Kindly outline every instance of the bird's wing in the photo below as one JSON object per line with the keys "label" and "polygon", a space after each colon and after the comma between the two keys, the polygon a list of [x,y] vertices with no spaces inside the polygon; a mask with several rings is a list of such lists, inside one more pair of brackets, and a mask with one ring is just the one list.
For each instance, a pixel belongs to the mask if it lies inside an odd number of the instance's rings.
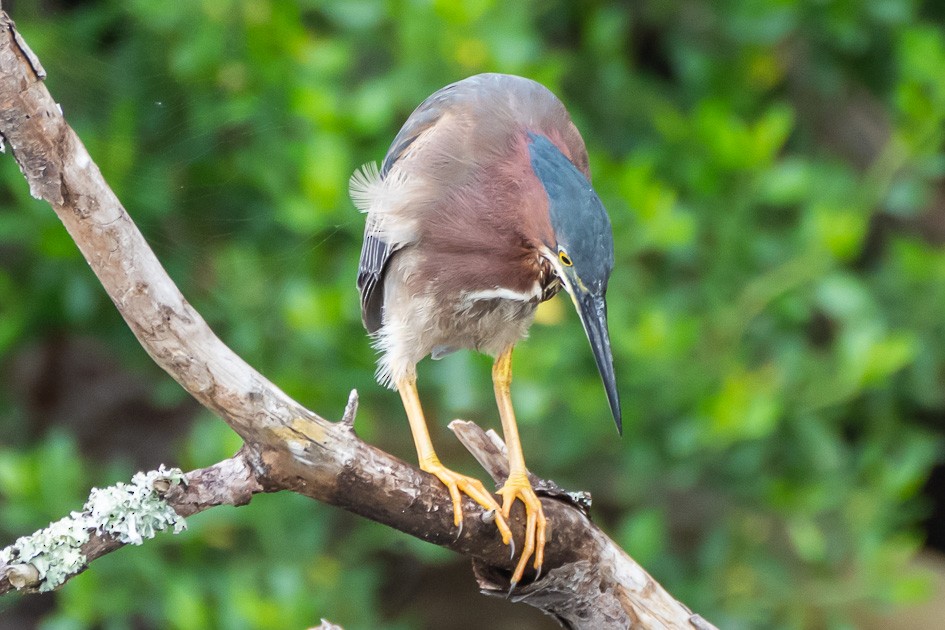
{"label": "bird's wing", "polygon": [[[352,196],[361,209],[368,211],[369,202],[358,200],[369,200],[374,185],[380,185],[398,162],[406,156],[412,144],[425,132],[431,129],[441,118],[449,103],[455,84],[435,92],[416,108],[394,139],[384,159],[379,173],[374,165],[363,168],[353,176],[351,186]],[[360,260],[357,284],[361,299],[362,320],[368,332],[375,333],[381,328],[383,321],[383,279],[392,256],[403,245],[386,241],[375,229],[369,216],[366,227]]]}
{"label": "bird's wing", "polygon": [[383,292],[383,284],[382,280],[391,256],[395,250],[390,244],[366,231],[361,254],[357,283],[361,299],[362,322],[369,333],[376,333],[382,326]]}
{"label": "bird's wing", "polygon": [[437,124],[453,100],[458,90],[458,83],[453,83],[435,92],[422,102],[407,119],[401,129],[393,140],[382,164],[380,174],[382,178],[386,177],[393,167],[407,152],[413,143],[425,132]]}

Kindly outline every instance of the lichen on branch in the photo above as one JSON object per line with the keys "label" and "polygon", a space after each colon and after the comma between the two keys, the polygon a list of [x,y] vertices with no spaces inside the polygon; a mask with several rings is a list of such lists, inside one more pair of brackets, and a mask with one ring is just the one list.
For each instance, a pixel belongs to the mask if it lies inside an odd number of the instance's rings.
{"label": "lichen on branch", "polygon": [[172,487],[185,482],[184,473],[178,468],[167,469],[162,465],[156,470],[135,473],[130,483],[120,482],[112,486],[92,489],[82,511],[74,511],[68,516],[31,535],[19,538],[16,542],[0,551],[0,562],[10,565],[7,574],[12,584],[19,589],[26,588],[47,591],[54,589],[85,566],[87,559],[83,549],[93,533],[107,534],[124,543],[139,545],[146,539],[153,538],[158,532],[172,527],[175,534],[186,529],[186,521],[164,500],[164,494]]}

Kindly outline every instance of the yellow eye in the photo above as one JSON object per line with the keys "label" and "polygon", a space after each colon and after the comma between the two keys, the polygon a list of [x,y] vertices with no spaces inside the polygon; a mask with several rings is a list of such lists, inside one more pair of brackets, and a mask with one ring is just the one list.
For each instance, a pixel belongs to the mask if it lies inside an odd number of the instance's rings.
{"label": "yellow eye", "polygon": [[571,259],[566,252],[563,250],[559,252],[559,261],[565,266],[570,267],[574,264]]}

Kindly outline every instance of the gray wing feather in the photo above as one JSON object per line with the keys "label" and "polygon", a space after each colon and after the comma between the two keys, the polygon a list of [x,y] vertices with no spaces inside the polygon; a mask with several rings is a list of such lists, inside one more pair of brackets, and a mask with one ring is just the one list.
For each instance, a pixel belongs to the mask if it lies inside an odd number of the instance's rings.
{"label": "gray wing feather", "polygon": [[383,278],[386,268],[394,249],[390,244],[366,232],[361,254],[357,284],[361,298],[362,321],[369,333],[376,333],[382,326],[383,300]]}

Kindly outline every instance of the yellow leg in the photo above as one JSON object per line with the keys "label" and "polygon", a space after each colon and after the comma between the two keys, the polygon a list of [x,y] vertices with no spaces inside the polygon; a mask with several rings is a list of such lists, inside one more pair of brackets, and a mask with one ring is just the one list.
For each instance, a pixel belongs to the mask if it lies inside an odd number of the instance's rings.
{"label": "yellow leg", "polygon": [[509,455],[510,474],[502,488],[497,493],[503,496],[503,515],[508,519],[512,505],[517,497],[524,503],[526,510],[526,531],[525,542],[520,560],[510,580],[513,588],[521,579],[530,557],[534,552],[534,568],[539,571],[543,563],[544,546],[546,541],[546,521],[541,504],[528,479],[520,440],[510,396],[512,347],[498,356],[493,367],[493,382],[505,440]]}
{"label": "yellow leg", "polygon": [[461,502],[461,492],[470,497],[484,508],[495,512],[495,522],[505,544],[509,544],[512,539],[510,530],[497,502],[478,479],[459,474],[443,466],[436,455],[430,437],[420,403],[414,378],[405,378],[397,383],[408,418],[418,456],[420,468],[436,476],[448,489],[452,500],[455,526],[461,526],[463,516]]}

